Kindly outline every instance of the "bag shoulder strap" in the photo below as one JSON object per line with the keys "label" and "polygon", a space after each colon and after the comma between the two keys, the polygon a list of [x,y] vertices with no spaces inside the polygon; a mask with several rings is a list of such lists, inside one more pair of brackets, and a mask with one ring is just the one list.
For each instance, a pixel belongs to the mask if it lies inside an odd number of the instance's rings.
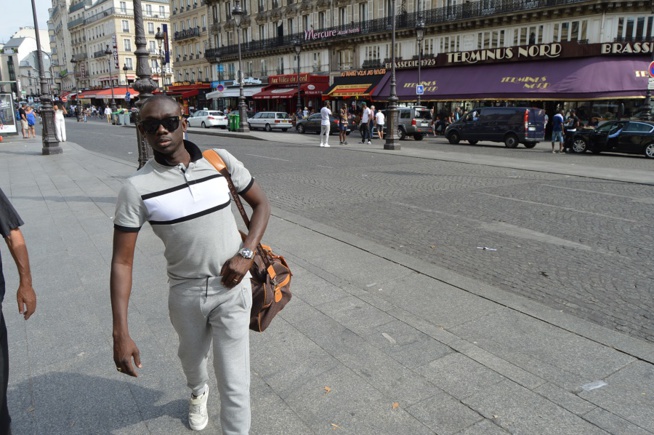
{"label": "bag shoulder strap", "polygon": [[[229,187],[230,192],[248,230],[250,225],[250,221],[245,210],[231,178],[231,175],[227,169],[226,164],[217,152],[213,149],[208,149],[203,152],[203,157],[209,161],[226,179]],[[256,248],[264,263],[268,272],[273,271],[273,278],[274,276],[274,270],[272,267],[268,257],[265,253],[261,243],[259,243]]]}

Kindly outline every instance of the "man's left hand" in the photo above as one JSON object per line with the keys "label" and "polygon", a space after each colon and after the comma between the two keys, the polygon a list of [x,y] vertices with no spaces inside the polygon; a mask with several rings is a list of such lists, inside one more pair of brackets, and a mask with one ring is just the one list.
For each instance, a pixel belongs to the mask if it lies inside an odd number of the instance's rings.
{"label": "man's left hand", "polygon": [[22,285],[18,288],[17,295],[17,300],[19,313],[23,315],[25,320],[29,319],[31,315],[35,312],[36,306],[36,295],[34,290],[31,285]]}
{"label": "man's left hand", "polygon": [[221,282],[224,287],[232,288],[241,282],[243,278],[249,271],[251,267],[253,259],[247,259],[238,254],[237,254],[228,261],[224,263],[221,272],[222,277]]}

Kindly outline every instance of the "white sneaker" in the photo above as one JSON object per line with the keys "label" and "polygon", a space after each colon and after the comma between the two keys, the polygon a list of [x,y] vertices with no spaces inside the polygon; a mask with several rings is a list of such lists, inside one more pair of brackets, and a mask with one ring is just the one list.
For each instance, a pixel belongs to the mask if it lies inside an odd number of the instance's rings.
{"label": "white sneaker", "polygon": [[197,398],[192,395],[189,404],[189,414],[188,418],[190,429],[197,431],[201,431],[207,426],[208,422],[207,401],[209,392],[209,388],[207,384],[206,387],[205,392]]}
{"label": "white sneaker", "polygon": [[330,145],[326,144],[325,143],[324,147],[330,147]]}
{"label": "white sneaker", "polygon": [[324,147],[325,145],[321,143],[320,146],[320,147]]}
{"label": "white sneaker", "polygon": [[368,141],[367,144],[371,145],[371,141]]}

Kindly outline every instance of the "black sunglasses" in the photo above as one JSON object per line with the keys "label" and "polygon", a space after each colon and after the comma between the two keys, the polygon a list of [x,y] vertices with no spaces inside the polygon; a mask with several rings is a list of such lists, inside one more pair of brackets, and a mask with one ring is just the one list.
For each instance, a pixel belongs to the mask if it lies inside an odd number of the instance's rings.
{"label": "black sunglasses", "polygon": [[161,119],[149,119],[139,122],[145,133],[150,134],[155,134],[158,130],[161,124],[168,132],[172,132],[176,131],[179,127],[181,116],[174,116]]}

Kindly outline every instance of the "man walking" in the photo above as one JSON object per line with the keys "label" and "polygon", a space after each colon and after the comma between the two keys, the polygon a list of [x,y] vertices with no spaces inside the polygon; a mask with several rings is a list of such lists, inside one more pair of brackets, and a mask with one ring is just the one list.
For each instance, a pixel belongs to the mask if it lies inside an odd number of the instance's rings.
{"label": "man walking", "polygon": [[118,372],[137,377],[136,368],[142,368],[139,350],[130,336],[128,328],[128,308],[131,289],[134,254],[138,232],[147,221],[163,243],[170,288],[168,300],[170,320],[179,338],[178,353],[191,395],[188,420],[191,430],[203,430],[208,424],[207,399],[209,393],[207,363],[211,345],[221,404],[220,421],[224,435],[248,434],[250,427],[250,392],[249,325],[252,300],[249,270],[253,262],[253,253],[263,236],[270,214],[270,203],[261,188],[241,162],[225,150],[217,150],[227,167],[237,191],[253,209],[248,235],[242,241],[230,204],[229,188],[226,179],[203,157],[200,148],[182,137],[187,125],[178,103],[164,95],[156,95],[148,98],[141,108],[139,129],[153,150],[154,158],[127,180],[118,197],[114,222],[114,238],[110,288],[113,320],[114,359]]}
{"label": "man walking", "polygon": [[[0,233],[5,240],[16,265],[19,277],[19,286],[17,292],[18,309],[26,321],[36,311],[36,295],[32,286],[32,280],[28,253],[25,241],[19,227],[23,225],[22,220],[2,190],[0,188]],[[10,424],[11,420],[8,409],[7,398],[9,363],[7,330],[2,308],[2,303],[5,293],[5,282],[2,270],[2,263],[0,260],[0,434],[11,434]]]}
{"label": "man walking", "polygon": [[108,106],[106,106],[104,110],[104,113],[107,120],[107,123],[111,124],[112,122],[111,118],[112,116],[112,112],[110,107]]}
{"label": "man walking", "polygon": [[384,139],[384,133],[385,117],[384,113],[380,110],[377,110],[376,113],[375,118],[375,122],[378,135],[379,139]]}
{"label": "man walking", "polygon": [[24,138],[28,138],[28,128],[29,128],[25,110],[26,108],[26,103],[21,103],[19,110],[18,110],[20,118],[21,127],[22,133]]}
{"label": "man walking", "polygon": [[348,113],[346,104],[342,103],[339,113],[339,137],[341,145],[347,145],[346,136],[347,138],[348,117]]}
{"label": "man walking", "polygon": [[563,110],[559,110],[553,117],[552,122],[552,153],[555,153],[555,143],[558,142],[559,146],[559,152],[562,153],[564,141],[563,136],[563,125],[564,123]]}
{"label": "man walking", "polygon": [[362,114],[360,126],[362,141],[362,143],[366,143],[371,144],[371,138],[370,134],[369,123],[371,119],[371,112],[364,101],[362,104]]}
{"label": "man walking", "polygon": [[320,145],[320,147],[330,147],[328,142],[330,131],[331,122],[330,117],[332,113],[329,107],[329,101],[325,101],[323,106],[320,111],[321,119]]}

